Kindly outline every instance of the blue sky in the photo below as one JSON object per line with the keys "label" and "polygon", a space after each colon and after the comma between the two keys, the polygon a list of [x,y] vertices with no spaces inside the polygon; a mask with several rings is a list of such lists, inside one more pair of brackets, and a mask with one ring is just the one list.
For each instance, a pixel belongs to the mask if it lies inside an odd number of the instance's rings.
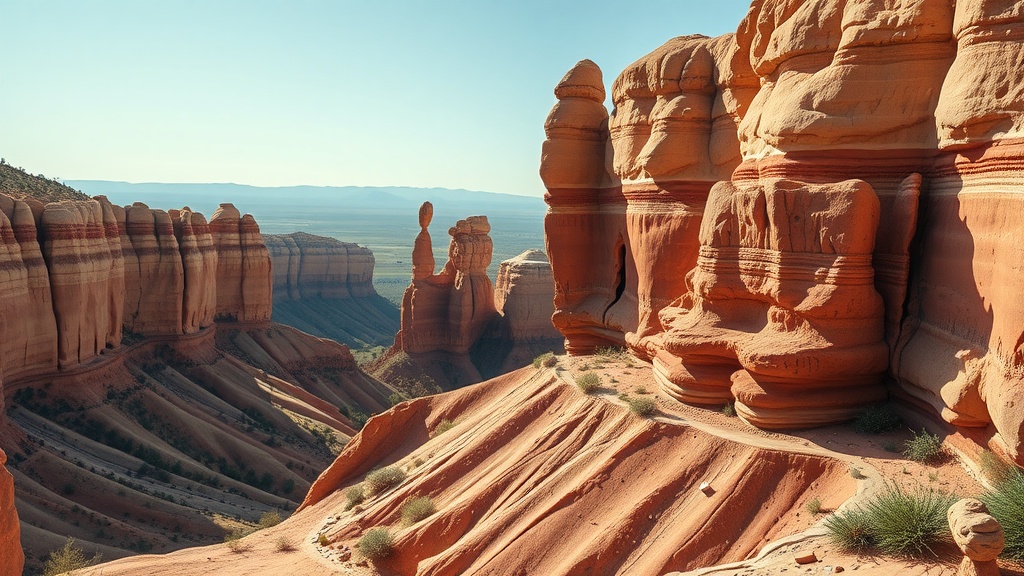
{"label": "blue sky", "polygon": [[207,0],[200,1],[108,0],[80,1],[0,0],[0,55],[0,154],[13,164],[50,177],[155,182],[233,182],[263,186],[292,185],[436,186],[540,196],[544,189],[537,174],[544,119],[554,102],[553,86],[576,61],[587,57],[601,65],[608,86],[621,69],[673,36],[700,33],[712,36],[736,30],[749,0],[694,1],[444,0],[315,1]]}

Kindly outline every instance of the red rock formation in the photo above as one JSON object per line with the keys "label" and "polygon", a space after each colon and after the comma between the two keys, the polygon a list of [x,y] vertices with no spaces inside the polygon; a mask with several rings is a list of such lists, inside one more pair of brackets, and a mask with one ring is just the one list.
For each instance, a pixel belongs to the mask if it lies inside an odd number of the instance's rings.
{"label": "red rock formation", "polygon": [[107,310],[109,315],[106,342],[107,347],[115,347],[121,344],[124,315],[125,287],[126,287],[124,257],[121,242],[119,225],[113,206],[105,196],[97,196],[93,198],[101,204],[104,235],[111,258],[111,265],[108,279],[109,285]]}
{"label": "red rock formation", "polygon": [[[803,425],[839,419],[879,393],[870,385],[839,399],[834,390],[843,380],[871,384],[885,367],[903,384],[901,393],[935,409],[945,419],[1024,462],[1024,415],[1013,403],[1024,388],[1024,309],[1018,297],[1024,250],[1016,239],[1020,158],[1024,149],[1024,43],[1018,32],[1024,17],[1018,6],[981,0],[900,2],[882,9],[869,1],[756,0],[733,38],[676,38],[628,67],[613,86],[614,113],[604,121],[600,75],[590,62],[579,63],[556,89],[559,100],[549,117],[541,167],[552,208],[546,229],[556,287],[554,321],[576,353],[592,347],[584,338],[616,341],[618,331],[608,320],[610,286],[622,286],[602,272],[623,262],[608,247],[623,243],[636,263],[637,329],[625,337],[636,355],[657,357],[657,371],[671,392],[692,402],[722,402],[738,395],[742,415],[765,426]],[[701,241],[698,255],[694,222],[700,217],[705,228],[751,211],[752,206],[704,208],[701,195],[713,181],[732,181],[726,195],[752,200],[780,181],[811,196],[843,188],[850,179],[877,197],[878,228],[862,278],[873,277],[849,306],[829,302],[850,290],[847,254],[801,289],[810,262],[794,263],[794,248],[780,249],[777,278],[771,276],[773,267],[737,257],[730,262],[704,251],[719,248]],[[833,237],[862,216],[815,208],[811,204],[787,208],[789,216],[819,225],[821,238]],[[805,341],[784,354],[750,355],[762,330],[773,325],[779,342]],[[837,305],[829,321],[859,325],[855,340],[839,328],[820,330],[820,318],[804,315],[809,297],[822,311]],[[625,236],[617,221],[599,219],[611,211],[599,196],[614,196],[618,182],[627,204]],[[829,376],[817,382],[796,368],[809,357]],[[857,245],[855,267],[863,269],[864,247]],[[716,327],[745,326],[727,337]],[[628,302],[632,283],[626,282],[619,301]],[[878,348],[883,341],[888,350],[880,369]],[[919,198],[924,210],[919,228],[917,217]],[[784,413],[803,403],[802,414]],[[868,205],[861,198],[845,209]],[[862,350],[846,357],[837,350]]]}
{"label": "red rock formation", "polygon": [[115,330],[110,324],[117,315],[110,310],[115,301],[110,292],[119,285],[104,228],[103,211],[100,202],[91,200],[84,202],[64,202],[47,204],[42,214],[41,223],[43,243],[42,252],[48,268],[58,340],[58,365],[64,368],[92,358],[106,347],[109,335]]}
{"label": "red rock formation", "polygon": [[301,232],[286,235],[262,235],[271,258],[274,277],[273,295],[275,301],[287,299],[320,298],[337,299],[366,297],[376,293],[372,284],[374,260],[372,252],[368,249],[354,244],[342,242],[335,239]]}
{"label": "red rock formation", "polygon": [[173,210],[169,213],[179,248],[183,271],[182,333],[193,333],[204,327],[212,325],[216,310],[216,282],[217,256],[207,222],[201,214],[193,212],[186,207],[181,210]]}
{"label": "red rock formation", "polygon": [[603,104],[605,93],[600,69],[591,61],[583,60],[568,72],[555,89],[558,101],[545,122],[546,139],[543,145],[540,173],[548,192],[544,197],[550,208],[545,218],[546,250],[556,275],[554,324],[566,337],[566,350],[571,353],[586,353],[599,346],[623,344],[625,333],[636,328],[636,270],[627,244],[625,202],[619,183],[604,162],[608,151],[608,115]]}
{"label": "red rock formation", "polygon": [[501,262],[496,279],[494,297],[495,306],[508,326],[510,338],[517,344],[537,340],[549,340],[562,338],[552,323],[554,286],[550,263],[544,253],[538,250],[528,250],[514,258]]}
{"label": "red rock formation", "polygon": [[53,306],[48,272],[37,240],[36,221],[29,203],[0,195],[0,333],[5,335],[0,346],[0,375],[16,376],[26,373],[53,371],[56,367],[57,355],[57,329]]}
{"label": "red rock formation", "polygon": [[270,256],[260,234],[258,226],[251,215],[240,216],[239,212],[232,204],[226,203],[220,206],[208,223],[218,256],[217,275],[217,316],[244,322],[261,322],[270,320],[273,283]]}
{"label": "red rock formation", "polygon": [[126,208],[126,228],[138,265],[138,283],[132,282],[128,285],[133,289],[125,295],[125,327],[134,332],[145,335],[170,334],[182,334],[184,283],[184,269],[181,253],[170,216],[162,210],[151,210],[141,202]]}
{"label": "red rock formation", "polygon": [[[13,478],[4,466],[6,462],[6,456],[3,450],[0,450],[0,560],[0,576],[21,576],[24,563],[24,557],[20,541],[20,527],[17,512],[15,508]],[[0,395],[0,408],[2,408],[2,395]]]}
{"label": "red rock formation", "polygon": [[[486,273],[492,254],[492,242],[488,235],[490,227],[485,216],[472,216],[450,228],[449,258],[439,274],[414,278],[403,298],[401,330],[396,339],[396,348],[413,354],[441,351],[466,355],[496,314],[492,284]],[[429,245],[420,242],[414,253],[413,267],[418,275],[430,267],[424,255],[430,252]],[[423,207],[420,220],[424,229],[429,225],[431,210]]]}

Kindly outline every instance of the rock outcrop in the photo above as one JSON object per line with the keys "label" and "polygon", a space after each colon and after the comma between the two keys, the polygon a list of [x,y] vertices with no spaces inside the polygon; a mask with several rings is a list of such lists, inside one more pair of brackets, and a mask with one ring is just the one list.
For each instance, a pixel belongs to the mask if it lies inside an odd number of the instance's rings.
{"label": "rock outcrop", "polygon": [[[440,273],[427,275],[425,271],[432,267],[428,261],[433,259],[428,237],[425,245],[419,242],[423,235],[423,230],[414,251],[413,267],[416,275],[403,297],[401,330],[396,339],[396,346],[407,353],[418,354],[439,351],[460,355],[468,354],[470,349],[497,314],[494,304],[493,286],[485,270],[491,261],[493,246],[489,236],[490,226],[485,216],[471,216],[464,220],[459,220],[448,232],[451,237],[447,260]],[[425,208],[421,212],[421,227],[425,232],[433,213]],[[429,259],[424,255],[430,253]]]}
{"label": "rock outcrop", "polygon": [[287,299],[322,298],[332,299],[359,298],[376,294],[372,284],[374,261],[372,252],[364,247],[330,238],[301,232],[285,235],[262,235],[271,257],[274,283],[273,292],[275,302]]}
{"label": "rock outcrop", "polygon": [[550,264],[545,253],[539,250],[528,250],[514,258],[505,260],[500,263],[495,284],[494,301],[497,310],[508,326],[511,339],[517,343],[541,340],[556,340],[562,336],[553,326],[551,318],[554,311],[553,298],[553,279]]}
{"label": "rock outcrop", "polygon": [[996,559],[1002,553],[1005,543],[1005,536],[1001,525],[989,512],[984,503],[973,498],[961,499],[948,509],[947,518],[954,542],[965,556],[958,571],[958,576],[999,576],[1000,572]]}
{"label": "rock outcrop", "polygon": [[251,214],[242,215],[231,203],[221,204],[209,221],[209,229],[218,254],[217,267],[217,317],[244,322],[260,322],[270,320],[272,309],[272,299],[273,281],[270,256],[260,234],[259,228]]}
{"label": "rock outcrop", "polygon": [[1014,403],[1024,387],[1024,305],[1016,296],[1024,287],[1014,270],[1024,265],[1019,168],[1024,154],[1024,38],[1018,33],[1024,14],[1018,5],[980,0],[896,2],[882,9],[867,0],[755,0],[736,33],[717,38],[677,37],[625,69],[612,86],[613,112],[606,118],[600,70],[590,61],[581,62],[556,86],[557,102],[548,118],[540,171],[548,191],[547,239],[556,288],[554,320],[571,353],[585,353],[604,343],[626,343],[637,356],[651,359],[666,390],[688,403],[721,403],[735,399],[741,416],[764,427],[795,427],[838,421],[883,396],[882,379],[896,379],[898,395],[933,410],[961,430],[1024,463],[1024,415]]}
{"label": "rock outcrop", "polygon": [[7,459],[4,451],[0,449],[0,559],[0,576],[21,576],[24,563],[24,556],[20,541],[20,528],[18,516],[15,507],[13,477],[4,466]]}

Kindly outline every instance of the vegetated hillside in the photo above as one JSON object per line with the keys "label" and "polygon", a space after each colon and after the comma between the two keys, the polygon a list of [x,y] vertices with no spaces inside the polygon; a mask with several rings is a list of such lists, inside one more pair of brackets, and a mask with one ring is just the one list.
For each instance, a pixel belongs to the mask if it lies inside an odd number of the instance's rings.
{"label": "vegetated hillside", "polygon": [[0,194],[5,194],[17,199],[28,197],[34,198],[43,202],[50,202],[64,200],[80,200],[87,199],[87,195],[54,179],[48,178],[42,174],[34,175],[27,172],[22,168],[12,166],[0,158]]}
{"label": "vegetated hillside", "polygon": [[225,532],[242,523],[253,524],[263,513],[276,511],[283,517],[293,510],[309,487],[371,413],[386,410],[394,390],[360,372],[346,348],[273,323],[262,326],[221,324],[196,336],[144,339],[106,354],[104,358],[70,371],[22,382],[8,382],[8,441],[4,445],[13,475],[28,574],[35,574],[48,554],[71,537],[88,552],[111,559],[142,552],[166,552],[189,546],[223,541]]}
{"label": "vegetated hillside", "polygon": [[400,310],[392,303],[378,294],[366,297],[341,299],[321,298],[308,298],[275,302],[272,317],[274,321],[293,326],[310,334],[331,339],[349,346],[355,350],[367,347],[390,346],[399,328]]}

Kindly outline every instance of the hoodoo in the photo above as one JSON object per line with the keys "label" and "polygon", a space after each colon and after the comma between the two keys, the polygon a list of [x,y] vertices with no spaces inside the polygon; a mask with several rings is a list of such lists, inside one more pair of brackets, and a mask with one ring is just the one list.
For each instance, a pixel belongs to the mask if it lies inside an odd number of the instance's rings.
{"label": "hoodoo", "polygon": [[839,421],[885,396],[884,379],[899,383],[894,392],[937,413],[969,435],[1024,462],[1024,413],[1010,406],[1024,384],[1024,305],[1012,295],[1024,288],[1012,270],[1024,264],[1024,250],[1009,231],[1021,230],[1020,209],[1024,77],[1015,63],[1024,52],[1019,36],[1008,32],[1024,23],[1020,10],[979,0],[916,3],[881,12],[866,2],[756,0],[734,36],[676,38],[626,68],[613,85],[614,112],[604,118],[600,72],[592,62],[580,61],[555,88],[556,104],[546,122],[540,173],[548,189],[547,241],[556,285],[554,321],[571,353],[586,353],[602,343],[627,343],[636,355],[650,359],[666,392],[689,404],[720,404],[735,399],[740,415],[760,427],[791,428]]}

